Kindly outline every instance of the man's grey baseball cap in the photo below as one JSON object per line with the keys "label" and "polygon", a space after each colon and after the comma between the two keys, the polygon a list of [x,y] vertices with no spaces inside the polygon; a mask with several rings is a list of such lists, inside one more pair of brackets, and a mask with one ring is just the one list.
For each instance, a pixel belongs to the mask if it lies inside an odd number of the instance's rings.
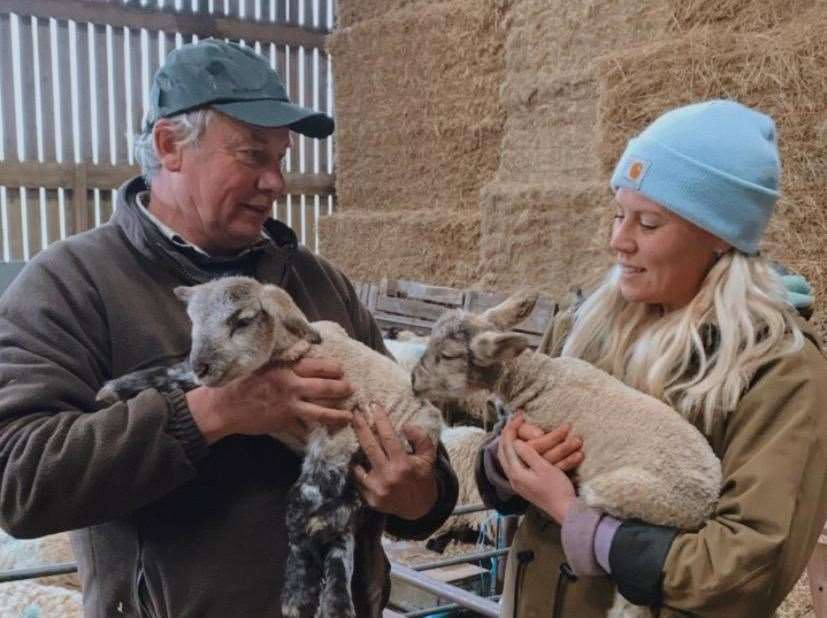
{"label": "man's grey baseball cap", "polygon": [[207,105],[233,118],[249,124],[265,127],[288,127],[292,130],[309,137],[326,138],[334,132],[334,121],[330,116],[290,103],[280,78],[265,59],[252,50],[236,44],[213,39],[206,39],[196,43],[184,45],[169,54],[165,62],[155,74],[150,93],[150,106],[145,121],[149,128],[160,118],[166,118]]}

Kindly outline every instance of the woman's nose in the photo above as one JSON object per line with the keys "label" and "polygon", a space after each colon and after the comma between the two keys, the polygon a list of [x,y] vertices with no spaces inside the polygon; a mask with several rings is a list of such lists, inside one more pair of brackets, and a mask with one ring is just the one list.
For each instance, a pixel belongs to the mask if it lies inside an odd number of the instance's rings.
{"label": "woman's nose", "polygon": [[625,220],[616,221],[612,229],[609,246],[613,252],[630,253],[634,251],[636,247],[635,240],[629,231]]}

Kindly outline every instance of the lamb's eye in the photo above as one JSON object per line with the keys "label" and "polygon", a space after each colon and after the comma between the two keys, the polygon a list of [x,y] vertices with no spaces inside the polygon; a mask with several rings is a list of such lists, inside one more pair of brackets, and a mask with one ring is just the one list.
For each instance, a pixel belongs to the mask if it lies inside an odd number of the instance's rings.
{"label": "lamb's eye", "polygon": [[255,312],[255,314],[243,316],[240,316],[234,320],[231,324],[231,334],[232,334],[239,330],[244,329],[248,327],[255,321],[259,314]]}
{"label": "lamb's eye", "polygon": [[447,360],[454,360],[459,358],[463,355],[456,353],[446,352],[442,352],[440,355],[442,359]]}

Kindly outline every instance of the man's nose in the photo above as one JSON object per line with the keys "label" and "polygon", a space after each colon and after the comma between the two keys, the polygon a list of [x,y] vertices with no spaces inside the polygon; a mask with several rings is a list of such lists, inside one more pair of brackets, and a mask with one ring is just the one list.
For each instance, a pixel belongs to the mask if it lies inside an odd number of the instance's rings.
{"label": "man's nose", "polygon": [[258,185],[258,189],[271,195],[273,199],[277,199],[285,195],[286,191],[286,181],[283,173],[280,168],[264,170],[259,177]]}

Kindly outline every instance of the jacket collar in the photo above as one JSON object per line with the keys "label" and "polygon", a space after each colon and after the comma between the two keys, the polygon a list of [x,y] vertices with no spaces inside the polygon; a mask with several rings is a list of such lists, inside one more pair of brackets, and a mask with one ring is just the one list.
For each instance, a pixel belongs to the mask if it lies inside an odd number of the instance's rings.
{"label": "jacket collar", "polygon": [[191,284],[198,284],[229,274],[246,274],[253,277],[263,268],[284,286],[288,277],[291,264],[298,247],[297,237],[291,229],[282,223],[271,218],[266,221],[263,228],[265,240],[235,256],[210,256],[189,247],[172,242],[151,219],[143,214],[137,196],[148,188],[143,178],[139,176],[127,181],[119,188],[117,206],[110,222],[119,227],[136,250],[151,261],[162,263],[169,266]]}

